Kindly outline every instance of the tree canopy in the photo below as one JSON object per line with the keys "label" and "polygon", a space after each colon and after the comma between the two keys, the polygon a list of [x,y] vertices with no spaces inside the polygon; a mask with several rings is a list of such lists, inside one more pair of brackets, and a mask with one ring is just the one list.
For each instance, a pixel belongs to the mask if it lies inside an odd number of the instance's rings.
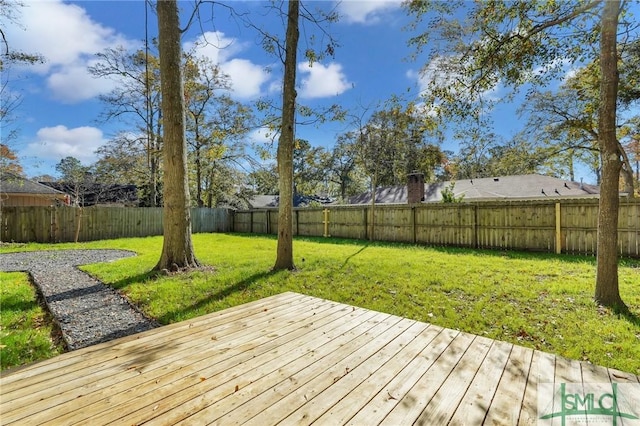
{"label": "tree canopy", "polygon": [[[457,118],[460,122],[469,117],[479,120],[489,107],[498,101],[492,96],[499,86],[518,88],[527,85],[540,86],[563,77],[567,64],[582,64],[597,63],[599,67],[597,138],[602,168],[602,174],[598,228],[597,272],[595,298],[599,302],[607,305],[625,307],[619,295],[617,272],[617,214],[619,202],[618,183],[623,162],[621,149],[616,136],[618,89],[618,30],[619,16],[628,4],[617,1],[556,2],[551,0],[541,1],[518,0],[509,2],[493,1],[468,3],[454,2],[443,4],[421,0],[411,0],[406,5],[408,12],[416,18],[413,29],[418,33],[409,41],[419,52],[430,47],[429,60],[422,71],[433,75],[424,94],[425,102],[444,116]],[[422,26],[425,19],[431,19],[431,25]]]}

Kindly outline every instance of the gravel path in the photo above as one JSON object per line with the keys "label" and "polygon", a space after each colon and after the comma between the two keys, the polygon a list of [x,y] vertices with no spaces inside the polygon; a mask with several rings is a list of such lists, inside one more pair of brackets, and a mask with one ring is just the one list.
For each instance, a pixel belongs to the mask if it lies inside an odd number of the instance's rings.
{"label": "gravel path", "polygon": [[104,284],[78,269],[77,265],[106,262],[136,255],[132,252],[119,250],[57,250],[0,254],[0,271],[24,271],[29,272],[40,291],[50,312],[58,323],[69,350],[74,350],[157,327],[157,323],[147,318],[114,289]]}

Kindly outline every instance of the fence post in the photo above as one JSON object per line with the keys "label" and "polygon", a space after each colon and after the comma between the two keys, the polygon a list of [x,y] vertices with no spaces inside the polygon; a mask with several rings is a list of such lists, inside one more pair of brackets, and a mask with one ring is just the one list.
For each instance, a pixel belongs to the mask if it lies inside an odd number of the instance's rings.
{"label": "fence post", "polygon": [[411,213],[410,217],[412,232],[412,244],[416,244],[417,239],[416,230],[416,206],[412,204],[411,209]]}
{"label": "fence post", "polygon": [[329,227],[329,214],[330,210],[327,208],[326,207],[323,211],[323,219],[324,231],[323,235],[324,237],[328,237],[330,236],[328,231]]}
{"label": "fence post", "polygon": [[479,241],[478,234],[478,204],[476,203],[477,204],[473,204],[473,246],[476,250],[479,246],[478,241]]}
{"label": "fence post", "polygon": [[562,254],[562,246],[561,223],[561,206],[560,202],[556,202],[555,205],[555,254]]}
{"label": "fence post", "polygon": [[49,240],[48,242],[52,243],[56,242],[57,227],[56,212],[57,207],[51,205],[50,210],[50,227]]}
{"label": "fence post", "polygon": [[364,239],[367,240],[368,238],[368,214],[367,207],[363,207],[363,217],[364,235]]}
{"label": "fence post", "polygon": [[266,234],[270,234],[271,233],[270,218],[270,210],[267,209],[266,212],[265,216],[266,220],[265,231],[266,229]]}

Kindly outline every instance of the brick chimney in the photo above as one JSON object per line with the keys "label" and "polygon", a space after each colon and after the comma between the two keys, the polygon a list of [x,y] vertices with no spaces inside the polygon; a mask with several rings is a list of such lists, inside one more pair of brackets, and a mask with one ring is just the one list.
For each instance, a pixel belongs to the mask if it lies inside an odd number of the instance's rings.
{"label": "brick chimney", "polygon": [[424,178],[424,174],[416,172],[408,175],[407,191],[408,191],[407,200],[409,204],[413,204],[418,203],[424,201],[424,193],[425,189]]}

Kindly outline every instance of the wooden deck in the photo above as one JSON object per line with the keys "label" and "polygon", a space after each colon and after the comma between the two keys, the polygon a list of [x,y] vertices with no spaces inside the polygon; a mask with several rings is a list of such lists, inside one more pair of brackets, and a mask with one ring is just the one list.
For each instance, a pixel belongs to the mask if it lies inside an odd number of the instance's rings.
{"label": "wooden deck", "polygon": [[[26,425],[49,424],[153,424],[249,424],[253,425],[286,424],[420,425],[535,424],[539,421],[537,383],[624,383],[640,390],[638,376],[580,362],[494,340],[407,319],[293,293],[286,293],[70,353],[1,375],[0,423]],[[640,408],[640,391],[631,396],[625,397]]]}

